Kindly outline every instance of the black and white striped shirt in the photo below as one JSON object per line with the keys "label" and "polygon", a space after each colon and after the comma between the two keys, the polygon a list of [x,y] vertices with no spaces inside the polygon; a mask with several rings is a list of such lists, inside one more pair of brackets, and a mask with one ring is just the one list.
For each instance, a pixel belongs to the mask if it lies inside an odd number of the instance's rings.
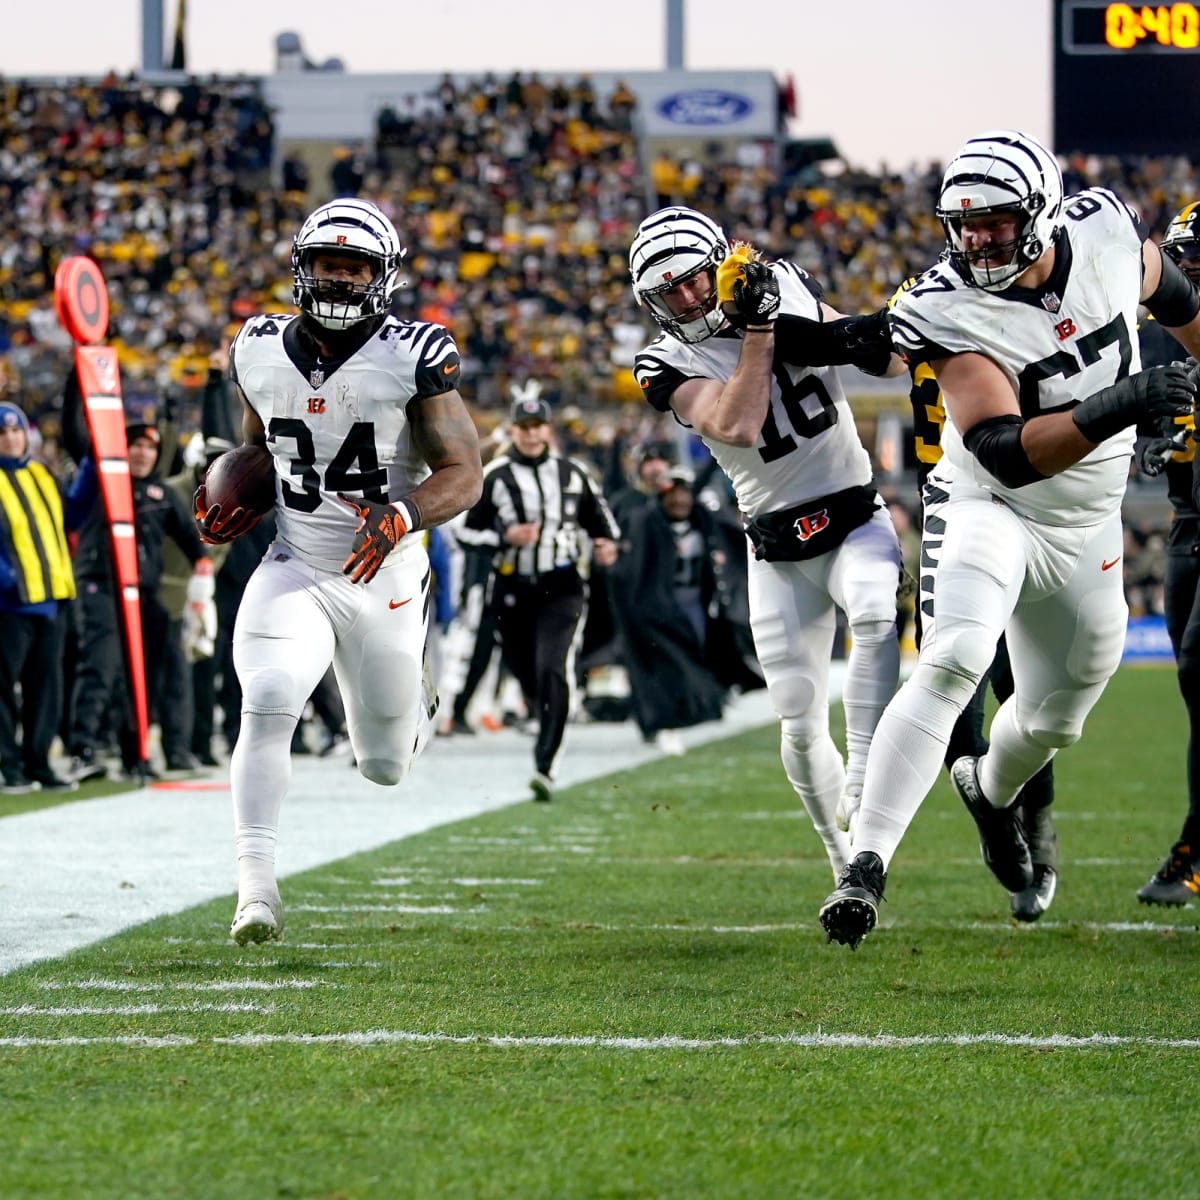
{"label": "black and white striped shirt", "polygon": [[[557,570],[576,567],[588,548],[588,539],[620,537],[618,526],[605,499],[585,466],[577,460],[550,453],[531,460],[511,451],[492,460],[485,469],[481,500],[468,512],[465,524],[457,533],[463,545],[496,552],[495,567],[502,573],[532,579]],[[520,547],[508,545],[503,534],[511,525],[538,522],[541,531],[536,544]]]}

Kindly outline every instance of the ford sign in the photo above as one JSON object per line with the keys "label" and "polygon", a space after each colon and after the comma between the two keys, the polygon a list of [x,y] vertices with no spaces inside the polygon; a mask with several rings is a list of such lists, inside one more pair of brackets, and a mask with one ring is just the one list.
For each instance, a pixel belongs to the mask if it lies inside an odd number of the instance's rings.
{"label": "ford sign", "polygon": [[743,95],[714,89],[700,89],[670,94],[657,103],[657,111],[667,120],[677,125],[708,126],[730,125],[748,116],[753,110],[754,104]]}

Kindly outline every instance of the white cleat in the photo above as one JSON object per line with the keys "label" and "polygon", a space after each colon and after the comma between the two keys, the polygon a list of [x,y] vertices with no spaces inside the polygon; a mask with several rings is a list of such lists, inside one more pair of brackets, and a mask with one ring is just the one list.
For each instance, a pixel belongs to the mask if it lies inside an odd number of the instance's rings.
{"label": "white cleat", "polygon": [[681,735],[677,729],[663,729],[658,732],[656,740],[657,746],[664,755],[678,757],[685,755],[686,749]]}
{"label": "white cleat", "polygon": [[263,899],[253,899],[239,905],[230,929],[231,938],[240,946],[281,939],[284,925],[281,905],[274,905]]}

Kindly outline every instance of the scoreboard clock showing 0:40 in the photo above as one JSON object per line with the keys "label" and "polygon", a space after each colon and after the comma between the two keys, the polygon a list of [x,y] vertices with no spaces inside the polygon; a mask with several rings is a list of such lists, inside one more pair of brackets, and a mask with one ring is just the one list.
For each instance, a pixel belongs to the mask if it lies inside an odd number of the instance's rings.
{"label": "scoreboard clock showing 0:40", "polygon": [[1053,18],[1053,88],[1055,149],[1061,154],[1080,152],[1134,157],[1149,156],[1195,156],[1200,154],[1200,1],[1165,5],[1102,3],[1091,0],[1055,0]]}
{"label": "scoreboard clock showing 0:40", "polygon": [[1063,45],[1068,54],[1093,54],[1196,51],[1200,48],[1200,7],[1192,3],[1150,6],[1121,3],[1067,3]]}

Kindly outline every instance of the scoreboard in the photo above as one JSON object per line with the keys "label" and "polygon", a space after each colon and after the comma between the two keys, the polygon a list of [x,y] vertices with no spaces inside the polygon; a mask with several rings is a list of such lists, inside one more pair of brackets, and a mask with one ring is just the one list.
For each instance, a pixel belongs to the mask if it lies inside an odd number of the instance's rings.
{"label": "scoreboard", "polygon": [[1098,2],[1094,0],[1053,0],[1053,62],[1054,148],[1059,154],[1081,152],[1127,156],[1200,156],[1200,2],[1148,5]]}

